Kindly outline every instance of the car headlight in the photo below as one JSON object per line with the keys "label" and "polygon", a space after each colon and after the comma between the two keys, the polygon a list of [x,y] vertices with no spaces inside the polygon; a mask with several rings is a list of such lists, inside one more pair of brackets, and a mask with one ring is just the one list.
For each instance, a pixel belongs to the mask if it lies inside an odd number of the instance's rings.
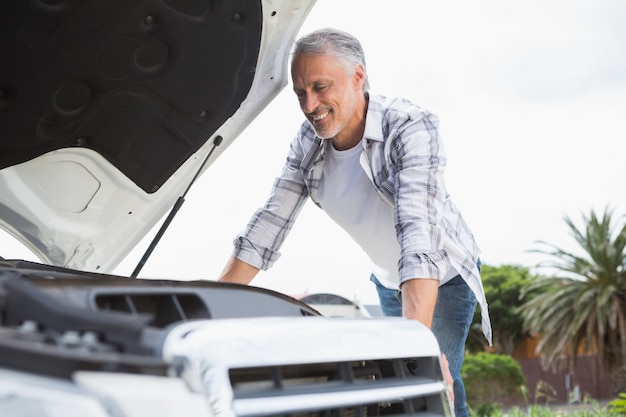
{"label": "car headlight", "polygon": [[183,380],[176,378],[159,376],[81,371],[74,374],[74,381],[31,375],[0,369],[0,416],[6,417],[175,417],[183,415],[187,417],[213,417],[212,413],[203,394],[190,391]]}

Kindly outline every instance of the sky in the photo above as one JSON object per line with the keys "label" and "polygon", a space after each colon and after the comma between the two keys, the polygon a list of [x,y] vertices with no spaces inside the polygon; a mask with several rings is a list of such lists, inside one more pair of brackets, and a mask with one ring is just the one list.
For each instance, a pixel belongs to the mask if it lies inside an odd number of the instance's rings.
{"label": "sky", "polygon": [[[623,0],[429,1],[417,0],[318,0],[300,33],[331,26],[354,34],[364,47],[372,94],[404,97],[439,115],[448,161],[445,184],[481,246],[483,263],[495,266],[513,264],[532,268],[547,257],[531,252],[543,240],[568,250],[578,250],[563,219],[565,215],[579,223],[584,215],[611,207],[616,216],[626,213],[624,146],[626,139],[626,4]],[[290,84],[194,184],[176,218],[142,270],[140,278],[217,279],[232,250],[231,241],[265,199],[276,176],[280,173],[290,142],[303,119]],[[375,289],[369,281],[369,262],[358,247],[319,209],[308,202],[281,251],[282,256],[271,270],[261,272],[251,284],[293,295],[328,291],[362,303],[376,302]],[[160,225],[115,269],[117,274],[130,275]]]}

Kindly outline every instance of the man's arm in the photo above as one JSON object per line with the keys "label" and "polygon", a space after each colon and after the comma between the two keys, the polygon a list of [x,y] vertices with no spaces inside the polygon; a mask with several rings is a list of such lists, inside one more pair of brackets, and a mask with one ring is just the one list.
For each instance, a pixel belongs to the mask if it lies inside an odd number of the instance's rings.
{"label": "man's arm", "polygon": [[[439,281],[435,279],[419,279],[406,280],[401,287],[403,315],[405,318],[418,320],[429,328],[432,328],[433,315],[438,293]],[[449,364],[445,354],[442,353],[442,360],[443,372],[446,382],[449,396],[452,402],[454,402],[453,380],[449,368]]]}
{"label": "man's arm", "polygon": [[231,257],[224,268],[218,280],[222,282],[226,282],[242,284],[246,285],[249,284],[259,271],[259,269],[234,257]]}
{"label": "man's arm", "polygon": [[418,320],[429,328],[431,328],[438,291],[439,281],[435,279],[413,279],[404,282],[401,287],[403,315],[406,318]]}

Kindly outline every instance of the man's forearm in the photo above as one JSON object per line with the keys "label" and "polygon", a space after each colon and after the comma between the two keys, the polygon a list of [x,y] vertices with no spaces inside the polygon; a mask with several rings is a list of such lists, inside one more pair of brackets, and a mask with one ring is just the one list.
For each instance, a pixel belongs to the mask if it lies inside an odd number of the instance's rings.
{"label": "man's forearm", "polygon": [[226,282],[242,284],[248,285],[259,271],[259,269],[234,257],[231,257],[224,268],[218,280],[222,282]]}
{"label": "man's forearm", "polygon": [[410,319],[414,319],[419,321],[431,329],[432,325],[433,315],[437,298],[439,281],[435,279],[425,279],[420,278],[409,280],[404,282],[401,287],[403,316]]}

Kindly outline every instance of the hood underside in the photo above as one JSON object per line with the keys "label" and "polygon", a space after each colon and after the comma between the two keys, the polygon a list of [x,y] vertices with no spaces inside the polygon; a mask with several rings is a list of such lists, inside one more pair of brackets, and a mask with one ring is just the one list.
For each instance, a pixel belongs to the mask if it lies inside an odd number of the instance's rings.
{"label": "hood underside", "polygon": [[0,123],[2,134],[1,168],[25,162],[49,152],[72,147],[92,150],[98,153],[146,192],[155,192],[237,109],[247,95],[253,80],[260,47],[263,18],[260,1],[246,0],[198,1],[161,1],[93,0],[89,1],[13,1],[3,7],[2,81],[5,85],[0,106]]}
{"label": "hood underside", "polygon": [[290,46],[314,1],[218,0],[51,0],[23,1],[11,0],[0,4],[0,196],[0,225],[48,264],[109,273],[187,189],[197,172],[205,170],[287,83],[286,64]]}

